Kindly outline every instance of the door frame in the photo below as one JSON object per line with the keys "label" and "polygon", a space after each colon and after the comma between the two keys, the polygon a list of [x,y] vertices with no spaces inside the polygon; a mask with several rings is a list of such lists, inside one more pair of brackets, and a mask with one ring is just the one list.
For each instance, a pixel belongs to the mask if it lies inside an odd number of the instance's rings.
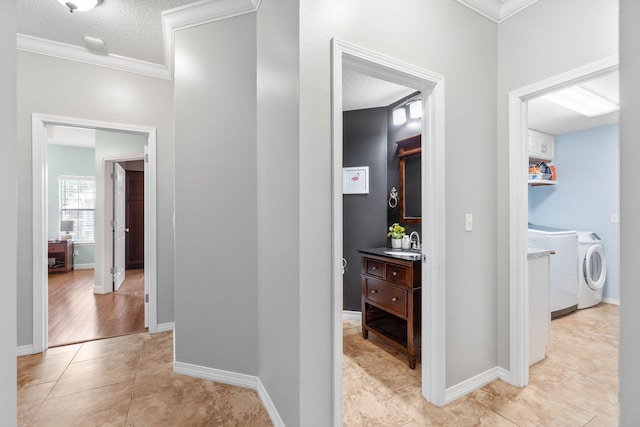
{"label": "door frame", "polygon": [[345,68],[422,91],[423,95],[422,139],[423,143],[422,158],[422,205],[423,217],[422,230],[424,271],[422,277],[422,336],[422,395],[431,403],[440,406],[446,404],[445,349],[445,202],[444,76],[338,39],[333,38],[331,42],[332,56],[332,78],[331,83],[332,105],[332,186],[333,190],[332,223],[333,344],[333,367],[334,425],[342,425],[342,365],[343,357],[342,334],[343,297],[342,262],[343,235],[342,168],[343,138],[342,103],[342,73]]}
{"label": "door frame", "polygon": [[[32,113],[32,203],[33,215],[32,224],[33,238],[32,242],[33,250],[33,337],[32,352],[37,353],[48,349],[48,296],[47,285],[48,281],[47,260],[47,165],[48,159],[47,150],[46,125],[59,125],[104,130],[140,133],[147,136],[146,148],[148,161],[145,166],[145,196],[145,271],[144,275],[145,287],[148,282],[149,305],[148,310],[149,332],[157,332],[157,243],[156,156],[156,128],[52,115]],[[106,266],[103,252],[101,262]]]}
{"label": "door frame", "polygon": [[619,66],[619,55],[613,55],[527,86],[509,92],[509,139],[508,143],[509,159],[509,286],[510,326],[509,330],[510,352],[510,384],[519,387],[527,386],[529,379],[529,305],[527,255],[528,237],[527,233],[528,211],[528,198],[527,185],[528,175],[527,140],[528,120],[527,101],[553,91],[617,70]]}

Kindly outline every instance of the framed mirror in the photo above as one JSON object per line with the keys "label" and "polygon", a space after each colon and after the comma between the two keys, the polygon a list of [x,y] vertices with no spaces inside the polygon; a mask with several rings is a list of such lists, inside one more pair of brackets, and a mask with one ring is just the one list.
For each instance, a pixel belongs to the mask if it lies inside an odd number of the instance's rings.
{"label": "framed mirror", "polygon": [[400,140],[395,142],[398,146],[399,166],[399,202],[401,221],[412,223],[421,223],[421,196],[422,192],[421,187],[421,134]]}

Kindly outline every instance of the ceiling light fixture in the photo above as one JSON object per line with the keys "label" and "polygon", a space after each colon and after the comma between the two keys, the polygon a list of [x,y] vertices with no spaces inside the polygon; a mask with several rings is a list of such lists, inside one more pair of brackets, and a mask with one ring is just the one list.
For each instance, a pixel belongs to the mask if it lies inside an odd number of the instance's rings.
{"label": "ceiling light fixture", "polygon": [[87,11],[92,9],[98,5],[103,1],[101,0],[72,0],[68,1],[64,0],[56,0],[61,4],[69,9],[70,13],[72,13],[75,11]]}
{"label": "ceiling light fixture", "polygon": [[393,124],[396,125],[400,125],[406,123],[407,119],[406,110],[403,106],[393,111]]}
{"label": "ceiling light fixture", "polygon": [[419,99],[409,104],[409,114],[410,118],[414,119],[421,118],[422,116],[422,101]]}
{"label": "ceiling light fixture", "polygon": [[575,86],[564,89],[543,96],[540,98],[588,117],[595,117],[619,110],[619,106],[616,104],[579,86]]}

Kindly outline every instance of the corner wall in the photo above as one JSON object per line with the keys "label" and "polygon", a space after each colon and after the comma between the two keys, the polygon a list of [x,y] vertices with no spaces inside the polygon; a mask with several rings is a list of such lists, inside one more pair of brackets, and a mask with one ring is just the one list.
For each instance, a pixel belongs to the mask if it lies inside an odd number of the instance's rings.
{"label": "corner wall", "polygon": [[[174,84],[176,144],[175,155],[175,362],[184,363],[254,376],[258,375],[257,232],[256,83],[256,14],[249,14],[188,28],[175,33],[175,73]],[[270,227],[282,231],[277,222]]]}
{"label": "corner wall", "polygon": [[497,244],[498,292],[497,308],[498,312],[498,365],[506,370],[510,368],[509,353],[509,181],[508,96],[509,92],[618,53],[618,0],[595,0],[587,2],[580,0],[540,0],[498,25],[498,68],[497,73],[498,95],[497,184],[498,197],[497,202]]}
{"label": "corner wall", "polygon": [[620,389],[619,395],[620,413],[619,425],[623,427],[640,426],[640,370],[637,363],[640,358],[640,342],[638,338],[638,325],[640,325],[640,287],[637,280],[640,275],[640,195],[638,189],[638,165],[640,161],[640,145],[637,140],[640,133],[640,58],[640,28],[637,23],[640,18],[640,3],[636,0],[620,0],[620,68],[621,112],[620,122],[621,220],[621,248],[620,363],[619,367]]}
{"label": "corner wall", "polygon": [[[320,389],[324,398],[326,390],[312,382],[304,381],[300,374],[302,359],[303,338],[310,333],[301,323],[301,317],[306,315],[300,303],[300,295],[308,285],[300,276],[301,243],[300,225],[301,219],[300,171],[299,56],[299,5],[297,0],[263,0],[257,13],[257,177],[258,289],[258,346],[259,377],[286,426],[314,426],[313,416],[301,404],[302,395]],[[331,425],[321,421],[330,419],[330,398],[316,402],[316,406],[322,415],[317,421],[326,426]],[[326,349],[314,349],[326,355]],[[326,265],[320,264],[317,270],[324,269]]]}
{"label": "corner wall", "polygon": [[0,257],[4,264],[2,281],[3,285],[3,295],[0,301],[0,322],[3,326],[0,333],[0,338],[3,343],[0,353],[0,419],[0,425],[12,426],[17,424],[16,355],[16,316],[17,312],[16,301],[16,287],[17,281],[16,262],[17,231],[15,225],[17,221],[17,189],[16,176],[17,172],[16,151],[16,29],[17,14],[15,1],[1,1],[0,6],[0,56],[2,60],[0,64],[0,132],[0,149],[2,153],[3,164],[0,170],[0,180],[3,184],[0,188],[0,199],[4,208],[0,211],[1,222],[8,225],[3,233],[3,243],[0,247]]}

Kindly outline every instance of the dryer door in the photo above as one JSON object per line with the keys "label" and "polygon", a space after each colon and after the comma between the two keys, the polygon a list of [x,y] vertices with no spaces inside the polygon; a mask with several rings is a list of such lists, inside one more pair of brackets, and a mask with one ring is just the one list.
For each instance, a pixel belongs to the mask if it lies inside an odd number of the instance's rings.
{"label": "dryer door", "polygon": [[586,282],[591,289],[596,290],[600,289],[604,284],[606,277],[606,260],[604,254],[604,250],[601,244],[597,243],[590,246],[586,252],[583,267],[583,271]]}

